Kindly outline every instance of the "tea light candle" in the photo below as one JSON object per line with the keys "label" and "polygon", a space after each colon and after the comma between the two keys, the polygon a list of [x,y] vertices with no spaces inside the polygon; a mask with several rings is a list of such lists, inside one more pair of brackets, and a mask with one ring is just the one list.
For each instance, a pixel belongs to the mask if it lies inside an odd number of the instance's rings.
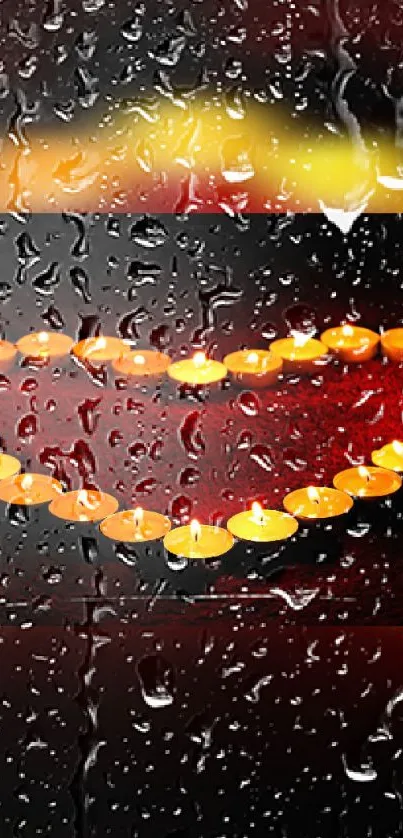
{"label": "tea light candle", "polygon": [[81,522],[91,522],[98,521],[116,512],[119,505],[117,500],[113,496],[97,490],[87,490],[84,489],[67,492],[53,500],[49,507],[50,512],[55,516],[68,521]]}
{"label": "tea light candle", "polygon": [[0,480],[4,480],[9,478],[19,473],[21,469],[21,465],[18,459],[9,455],[5,454],[0,454]]}
{"label": "tea light candle", "polygon": [[118,372],[124,375],[140,379],[143,378],[161,378],[167,370],[171,362],[170,357],[160,352],[148,350],[142,350],[140,351],[130,352],[113,361],[112,366]]}
{"label": "tea light candle", "polygon": [[16,344],[18,350],[23,356],[41,360],[62,357],[69,354],[74,343],[73,339],[66,335],[55,332],[50,332],[42,331],[40,332],[34,332],[27,335],[18,340]]}
{"label": "tea light candle", "polygon": [[356,498],[374,498],[383,497],[394,493],[402,486],[402,478],[394,471],[383,468],[372,466],[369,467],[359,466],[342,471],[336,475],[333,482],[336,488]]}
{"label": "tea light candle", "polygon": [[344,492],[334,488],[309,486],[309,487],[299,489],[287,494],[283,501],[285,509],[291,514],[302,520],[315,520],[328,519],[340,516],[349,512],[353,505],[353,501],[349,495]]}
{"label": "tea light candle", "polygon": [[194,559],[207,559],[217,557],[226,553],[231,549],[234,543],[233,537],[227,530],[214,526],[202,525],[197,521],[192,521],[190,525],[177,528],[170,531],[164,538],[164,546],[167,551],[179,557]]}
{"label": "tea light candle", "polygon": [[258,387],[266,387],[276,383],[283,366],[283,362],[281,358],[266,350],[242,350],[227,355],[224,359],[224,364],[231,373],[235,381],[252,389]]}
{"label": "tea light candle", "polygon": [[374,357],[377,351],[380,339],[380,335],[366,328],[346,324],[341,326],[326,330],[321,336],[321,340],[329,349],[340,357],[345,362],[359,363],[369,360]]}
{"label": "tea light candle", "polygon": [[292,516],[280,511],[265,509],[256,501],[252,506],[251,510],[239,513],[229,519],[227,526],[228,530],[236,537],[242,540],[254,542],[274,542],[286,540],[293,536],[298,529],[298,523]]}
{"label": "tea light candle", "polygon": [[180,382],[195,385],[205,385],[217,382],[225,378],[227,374],[227,369],[225,365],[217,361],[207,358],[204,352],[197,352],[193,357],[171,364],[168,368],[168,374],[170,378]]}
{"label": "tea light candle", "polygon": [[14,344],[9,342],[5,340],[0,340],[0,371],[5,371],[9,369],[17,353],[17,348]]}
{"label": "tea light candle", "polygon": [[393,362],[403,362],[403,328],[395,328],[387,331],[381,335],[381,347],[383,355]]}
{"label": "tea light candle", "polygon": [[171,529],[171,521],[165,516],[155,512],[139,508],[133,510],[123,511],[111,515],[101,522],[100,527],[100,531],[108,538],[116,541],[125,542],[134,542],[138,543],[158,540],[164,537]]}
{"label": "tea light candle", "polygon": [[395,440],[390,443],[383,446],[381,449],[373,451],[371,456],[372,462],[376,465],[392,471],[403,472],[403,443],[397,440]]}
{"label": "tea light candle", "polygon": [[277,340],[270,344],[270,351],[284,360],[284,371],[289,372],[295,372],[308,374],[313,373],[317,373],[318,369],[325,361],[327,354],[327,348],[322,342],[311,337],[303,333],[296,332],[290,337]]}
{"label": "tea light candle", "polygon": [[46,503],[59,496],[63,491],[62,485],[55,479],[47,475],[39,474],[24,473],[11,477],[6,480],[0,481],[0,500],[10,504],[32,506]]}
{"label": "tea light candle", "polygon": [[81,341],[72,347],[72,354],[82,361],[86,361],[90,363],[104,363],[110,361],[115,361],[122,356],[131,352],[130,347],[123,340],[116,337],[107,337],[102,336],[98,337],[91,337]]}

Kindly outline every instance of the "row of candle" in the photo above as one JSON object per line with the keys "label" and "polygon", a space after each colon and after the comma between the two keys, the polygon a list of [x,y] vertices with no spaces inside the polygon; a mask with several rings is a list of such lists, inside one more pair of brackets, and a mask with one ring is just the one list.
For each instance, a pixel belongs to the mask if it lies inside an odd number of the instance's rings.
{"label": "row of candle", "polygon": [[159,513],[139,508],[118,512],[118,501],[112,496],[102,491],[85,489],[64,492],[61,483],[48,475],[20,473],[21,467],[19,460],[7,454],[0,454],[0,500],[8,504],[32,506],[49,503],[49,510],[54,516],[67,521],[82,523],[100,522],[99,527],[103,535],[114,541],[140,543],[163,539],[167,551],[180,557],[194,559],[212,558],[226,553],[234,545],[234,538],[251,542],[267,543],[284,541],[292,537],[298,529],[298,519],[307,522],[336,518],[348,513],[353,505],[353,499],[381,498],[393,494],[401,488],[403,468],[403,443],[396,440],[371,453],[373,466],[359,466],[344,470],[335,476],[332,488],[311,486],[288,493],[282,502],[286,512],[263,508],[258,502],[253,503],[251,509],[237,514],[229,519],[226,529],[216,526],[201,525],[198,521],[173,529],[169,518]]}
{"label": "row of candle", "polygon": [[360,363],[374,357],[380,345],[384,356],[393,361],[403,362],[403,328],[390,329],[381,335],[366,328],[345,324],[326,330],[318,340],[304,333],[293,332],[292,336],[272,342],[268,350],[256,349],[246,349],[228,354],[221,362],[208,358],[204,352],[196,352],[193,357],[173,363],[167,354],[151,350],[131,350],[129,342],[116,337],[93,337],[74,343],[73,339],[57,332],[33,332],[23,337],[14,344],[0,339],[0,369],[5,370],[13,361],[17,352],[38,362],[44,362],[70,354],[83,363],[99,364],[111,362],[116,372],[139,379],[149,378],[160,379],[166,372],[173,380],[194,385],[208,385],[224,379],[229,371],[239,383],[248,386],[269,386],[276,382],[281,372],[314,373],[326,360],[330,351],[346,363]]}

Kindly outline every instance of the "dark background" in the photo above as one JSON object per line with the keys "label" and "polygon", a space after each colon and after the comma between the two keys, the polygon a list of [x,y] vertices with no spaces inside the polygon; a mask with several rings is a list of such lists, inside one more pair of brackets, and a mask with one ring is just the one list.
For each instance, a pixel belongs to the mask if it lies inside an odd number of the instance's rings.
{"label": "dark background", "polygon": [[[339,532],[310,531],[280,553],[239,548],[214,568],[194,564],[180,573],[169,569],[159,548],[143,553],[109,545],[94,529],[65,527],[44,510],[4,510],[0,526],[0,638],[0,837],[118,838],[246,838],[271,834],[276,838],[398,838],[402,833],[402,617],[401,495],[391,504],[361,507]],[[173,354],[205,346],[216,358],[242,345],[262,346],[293,328],[323,328],[344,318],[377,329],[401,324],[401,216],[361,216],[346,238],[322,216],[162,216],[182,205],[177,181],[172,191],[155,182],[148,197],[136,182],[122,185],[121,211],[145,202],[151,216],[75,214],[1,218],[0,332],[13,341],[32,328],[59,328],[77,338],[100,332],[117,334]],[[341,65],[350,58],[356,66],[345,87],[345,98],[365,137],[399,140],[396,109],[401,93],[401,10],[399,2],[284,3],[236,0],[176,3],[79,0],[41,2],[5,0],[0,5],[0,114],[3,149],[27,150],[34,134],[45,144],[53,131],[97,143],[126,110],[139,105],[155,114],[170,97],[207,104],[224,95],[230,109],[255,100],[269,117],[279,115],[294,144],[309,137],[316,146],[331,135],[336,145],[352,135],[337,106]],[[285,491],[310,482],[329,482],[338,469],[368,459],[372,448],[401,435],[402,371],[378,360],[351,370],[332,364],[313,380],[288,379],[273,390],[246,397],[230,388],[186,400],[166,384],[158,394],[120,387],[112,376],[91,376],[69,363],[43,370],[16,367],[0,379],[0,448],[19,455],[25,468],[57,474],[68,487],[99,485],[115,493],[122,506],[137,502],[167,511],[178,524],[192,514],[219,523],[257,497],[278,508]],[[253,208],[253,182],[246,207]],[[343,37],[344,56],[335,48]]]}

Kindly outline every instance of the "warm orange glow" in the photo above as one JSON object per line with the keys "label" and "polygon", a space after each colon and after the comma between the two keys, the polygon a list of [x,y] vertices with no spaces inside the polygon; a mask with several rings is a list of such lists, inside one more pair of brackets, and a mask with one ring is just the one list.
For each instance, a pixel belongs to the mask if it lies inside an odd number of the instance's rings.
{"label": "warm orange glow", "polygon": [[371,479],[371,475],[367,468],[363,466],[359,466],[357,470],[360,477],[364,479],[369,480]]}
{"label": "warm orange glow", "polygon": [[304,333],[296,331],[292,333],[294,340],[294,344],[296,348],[301,348],[305,346],[311,338],[309,334]]}
{"label": "warm orange glow", "polygon": [[144,356],[145,355],[137,354],[133,356],[133,363],[137,365],[141,366],[145,365],[146,361],[146,360]]}
{"label": "warm orange glow", "polygon": [[311,502],[319,503],[320,501],[320,495],[316,487],[310,486],[307,489],[307,493],[308,497]]}
{"label": "warm orange glow", "polygon": [[103,337],[98,337],[93,343],[93,344],[88,347],[87,354],[91,354],[100,350],[101,350],[105,349],[107,345],[107,340]]}
{"label": "warm orange glow", "polygon": [[133,511],[134,526],[135,524],[136,530],[140,528],[143,522],[144,518],[144,511],[140,506]]}
{"label": "warm orange glow", "polygon": [[24,474],[21,480],[21,484],[20,484],[23,491],[28,491],[32,488],[33,484],[33,477],[28,474]]}
{"label": "warm orange glow", "polygon": [[256,352],[252,351],[247,354],[246,359],[247,363],[253,365],[257,364],[259,361],[259,356]]}
{"label": "warm orange glow", "polygon": [[77,497],[77,504],[78,504],[92,510],[96,508],[97,504],[91,503],[89,492],[84,489],[78,492]]}
{"label": "warm orange glow", "polygon": [[206,356],[204,352],[201,351],[194,354],[193,361],[195,367],[200,368],[204,366],[207,360]]}
{"label": "warm orange glow", "polygon": [[393,449],[395,453],[401,456],[403,455],[403,443],[397,440],[394,440],[391,444]]}
{"label": "warm orange glow", "polygon": [[346,324],[344,325],[343,325],[341,330],[343,335],[346,337],[350,337],[354,335],[354,329],[350,324]]}
{"label": "warm orange glow", "polygon": [[252,505],[252,514],[253,518],[256,523],[263,524],[264,522],[264,515],[262,506],[257,502],[253,502]]}
{"label": "warm orange glow", "polygon": [[196,520],[192,520],[190,524],[190,531],[191,537],[193,541],[198,542],[200,538],[202,530],[200,523]]}

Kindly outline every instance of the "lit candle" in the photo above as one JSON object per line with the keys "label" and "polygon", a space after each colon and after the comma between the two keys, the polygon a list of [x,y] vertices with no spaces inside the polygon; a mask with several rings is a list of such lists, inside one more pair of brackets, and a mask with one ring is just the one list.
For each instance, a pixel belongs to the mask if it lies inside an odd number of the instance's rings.
{"label": "lit candle", "polygon": [[336,488],[357,498],[374,498],[383,497],[394,493],[402,486],[402,478],[394,471],[383,468],[372,466],[369,467],[359,466],[342,471],[336,475],[333,482]]}
{"label": "lit candle", "polygon": [[122,356],[131,352],[130,347],[123,340],[116,337],[109,337],[102,336],[98,337],[91,337],[81,341],[72,347],[72,354],[82,361],[86,361],[91,364],[96,363],[104,363],[110,361],[115,361]]}
{"label": "lit candle", "polygon": [[5,340],[0,340],[0,371],[4,372],[10,368],[15,357],[17,352],[17,348],[14,344],[9,342]]}
{"label": "lit candle", "polygon": [[276,355],[283,359],[285,372],[309,374],[318,372],[318,368],[325,363],[327,354],[327,347],[320,341],[315,339],[304,333],[294,332],[293,335],[287,338],[277,340],[270,344],[270,351]]}
{"label": "lit candle", "polygon": [[321,340],[329,349],[340,357],[345,362],[350,362],[357,363],[369,360],[374,357],[377,351],[380,339],[380,335],[366,328],[346,324],[341,326],[326,330],[321,336]]}
{"label": "lit candle", "polygon": [[23,356],[44,361],[51,358],[58,358],[69,354],[74,343],[73,339],[66,335],[55,332],[50,332],[43,331],[30,333],[17,341],[16,345],[19,351]]}
{"label": "lit candle", "polygon": [[173,379],[180,382],[195,385],[205,385],[217,382],[225,378],[227,374],[227,369],[225,365],[217,361],[207,358],[204,352],[197,352],[193,357],[171,364],[168,368],[168,375]]}
{"label": "lit candle", "polygon": [[46,503],[59,496],[63,491],[62,485],[55,479],[47,475],[39,474],[24,473],[16,475],[0,482],[0,500],[10,504],[31,506]]}
{"label": "lit candle", "polygon": [[291,514],[302,520],[317,520],[328,519],[340,516],[349,512],[353,505],[353,501],[349,495],[344,492],[334,488],[309,486],[309,487],[299,489],[290,493],[284,498],[283,503],[286,510]]}
{"label": "lit candle", "polygon": [[371,457],[373,463],[377,466],[390,470],[403,473],[403,443],[397,440],[395,440],[390,443],[383,446],[381,449],[373,451]]}
{"label": "lit candle", "polygon": [[91,522],[98,521],[116,512],[119,505],[117,500],[112,496],[106,493],[96,490],[87,490],[84,489],[67,492],[53,500],[49,507],[50,512],[55,516],[65,520],[77,522]]}
{"label": "lit candle", "polygon": [[18,459],[9,455],[5,454],[0,454],[0,480],[4,480],[9,478],[19,473],[21,469],[21,465]]}
{"label": "lit candle", "polygon": [[152,378],[157,379],[162,377],[166,372],[171,362],[170,357],[160,352],[148,350],[141,350],[143,351],[130,352],[113,361],[112,365],[115,370],[123,375],[140,379],[145,378]]}
{"label": "lit candle", "polygon": [[298,523],[292,516],[280,511],[265,509],[256,501],[252,506],[251,510],[239,513],[229,519],[227,526],[228,530],[236,537],[243,540],[254,542],[274,542],[286,540],[293,536],[298,529]]}
{"label": "lit candle", "polygon": [[392,361],[399,362],[403,362],[403,328],[395,328],[387,331],[381,335],[381,347],[383,355]]}
{"label": "lit candle", "polygon": [[164,546],[167,551],[179,557],[194,559],[207,559],[217,557],[226,553],[231,549],[234,543],[233,537],[227,530],[214,526],[200,525],[199,521],[192,521],[190,525],[177,528],[170,531],[164,538]]}
{"label": "lit candle", "polygon": [[236,382],[252,389],[258,387],[264,387],[272,385],[276,383],[283,366],[283,362],[281,358],[266,350],[243,350],[226,355],[224,359],[224,364],[231,373]]}
{"label": "lit candle", "polygon": [[156,512],[138,508],[133,510],[123,511],[111,515],[101,522],[100,527],[101,532],[108,538],[116,541],[125,542],[136,542],[138,543],[158,540],[164,537],[171,529],[171,521],[165,516]]}

